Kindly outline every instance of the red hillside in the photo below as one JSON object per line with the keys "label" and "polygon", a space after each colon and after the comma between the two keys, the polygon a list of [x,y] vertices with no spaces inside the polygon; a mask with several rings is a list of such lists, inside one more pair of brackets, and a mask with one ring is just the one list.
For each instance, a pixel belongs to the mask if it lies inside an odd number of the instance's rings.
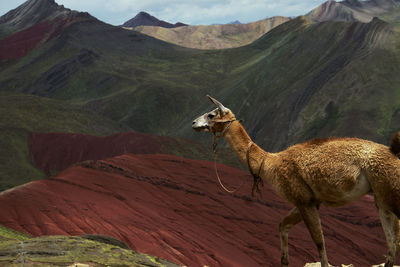
{"label": "red hillside", "polygon": [[[97,233],[113,236],[123,241],[136,250],[165,258],[178,263],[190,266],[277,266],[280,261],[280,244],[278,232],[278,223],[291,208],[273,193],[268,186],[264,187],[262,200],[251,200],[249,196],[252,179],[247,173],[224,165],[217,166],[221,175],[228,186],[232,188],[240,184],[243,179],[247,180],[244,187],[234,195],[223,192],[216,183],[212,162],[190,160],[174,156],[158,155],[123,155],[106,160],[89,161],[65,170],[53,179],[37,181],[0,193],[0,224],[37,236],[58,234],[71,235],[79,235],[85,233]],[[328,251],[332,264],[352,263],[356,266],[367,266],[372,263],[381,262],[386,249],[385,243],[372,197],[367,196],[349,206],[337,209],[322,209],[321,215]],[[316,250],[304,225],[300,224],[290,232],[290,241],[291,265],[296,266],[317,260]]]}

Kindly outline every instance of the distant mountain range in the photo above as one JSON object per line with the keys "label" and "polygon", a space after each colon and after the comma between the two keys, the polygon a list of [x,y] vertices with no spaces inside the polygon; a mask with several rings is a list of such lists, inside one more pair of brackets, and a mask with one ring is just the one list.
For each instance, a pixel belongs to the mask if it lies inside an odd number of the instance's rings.
{"label": "distant mountain range", "polygon": [[138,26],[132,29],[134,30],[167,42],[173,43],[184,47],[204,49],[220,49],[238,47],[251,43],[272,29],[290,20],[289,18],[283,17],[274,17],[247,24],[234,23],[234,24],[186,26],[175,28],[168,28],[153,26]]}
{"label": "distant mountain range", "polygon": [[243,46],[252,42],[273,28],[289,20],[289,18],[281,17],[275,17],[246,24],[242,24],[237,20],[227,24],[217,24],[209,25],[191,26],[181,23],[172,24],[158,19],[145,12],[140,12],[133,18],[122,25],[123,29],[134,30],[167,42],[190,48],[211,49],[219,49]]}
{"label": "distant mountain range", "polygon": [[[204,49],[220,49],[238,47],[251,43],[275,27],[290,20],[290,18],[284,17],[274,17],[247,24],[241,24],[238,20],[227,24],[204,25],[198,26],[188,26],[176,28],[174,25],[167,23],[165,27],[157,18],[151,16],[153,23],[136,23],[128,28],[145,34],[167,42],[173,43],[184,47]],[[353,0],[347,0],[340,2],[329,0],[305,15],[316,22],[331,21],[357,21],[366,23],[371,21],[375,16],[390,22],[399,21],[400,15],[399,9],[400,5],[400,0],[369,0],[365,1]],[[131,20],[139,21],[134,19],[137,17],[141,17],[141,13]],[[146,16],[150,16],[146,12]]]}

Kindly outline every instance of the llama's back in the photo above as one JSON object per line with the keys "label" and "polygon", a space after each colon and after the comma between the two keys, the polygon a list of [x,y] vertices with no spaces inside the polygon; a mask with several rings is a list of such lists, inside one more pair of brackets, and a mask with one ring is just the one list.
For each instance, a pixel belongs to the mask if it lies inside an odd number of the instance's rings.
{"label": "llama's back", "polygon": [[312,190],[315,198],[329,206],[338,206],[346,204],[359,198],[375,188],[377,190],[383,190],[382,186],[377,185],[385,179],[384,183],[389,187],[400,186],[400,160],[390,151],[389,147],[366,140],[355,138],[327,138],[325,139],[316,139],[300,144],[293,146],[278,154],[280,154],[295,165],[299,175]]}

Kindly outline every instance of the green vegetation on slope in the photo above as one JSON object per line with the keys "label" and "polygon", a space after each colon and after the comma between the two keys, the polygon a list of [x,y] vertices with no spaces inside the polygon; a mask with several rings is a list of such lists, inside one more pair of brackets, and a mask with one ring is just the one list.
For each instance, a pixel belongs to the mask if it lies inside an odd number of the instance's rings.
{"label": "green vegetation on slope", "polygon": [[27,240],[31,238],[32,237],[27,234],[21,233],[12,229],[0,225],[0,241],[7,241],[11,240],[18,241],[23,241]]}
{"label": "green vegetation on slope", "polygon": [[2,191],[34,180],[46,178],[45,174],[34,166],[31,161],[30,152],[30,142],[29,133],[26,129],[10,128],[0,128],[0,180],[0,191]]}
{"label": "green vegetation on slope", "polygon": [[[119,246],[96,241],[81,237],[53,236],[44,236],[36,238],[27,238],[17,235],[11,237],[15,240],[3,240],[0,244],[0,262],[1,266],[19,266],[23,263],[23,266],[67,266],[79,263],[84,264],[90,264],[90,266],[154,266],[174,267],[179,265],[177,265],[157,257],[135,252],[129,249],[123,248]],[[0,226],[0,239],[4,228]],[[113,240],[109,236],[107,240]]]}
{"label": "green vegetation on slope", "polygon": [[38,132],[77,132],[98,135],[106,135],[130,129],[115,122],[97,115],[92,112],[82,110],[79,106],[68,104],[68,103],[47,98],[32,95],[4,93],[6,94],[0,94],[0,112],[2,115],[0,118],[0,128],[18,128]]}

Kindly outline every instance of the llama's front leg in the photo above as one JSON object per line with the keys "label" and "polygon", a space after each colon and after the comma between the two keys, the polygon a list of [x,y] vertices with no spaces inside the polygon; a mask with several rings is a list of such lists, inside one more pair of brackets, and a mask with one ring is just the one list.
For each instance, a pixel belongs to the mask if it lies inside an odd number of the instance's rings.
{"label": "llama's front leg", "polygon": [[328,267],[330,266],[328,262],[325,246],[324,238],[323,234],[319,215],[317,207],[312,205],[313,206],[305,206],[298,207],[300,213],[304,222],[308,229],[310,233],[312,238],[318,249],[321,265],[323,267]]}
{"label": "llama's front leg", "polygon": [[280,237],[281,243],[281,251],[282,255],[281,260],[281,266],[283,267],[287,267],[289,263],[288,248],[288,234],[291,228],[303,220],[300,213],[298,209],[294,207],[282,221],[279,226]]}

